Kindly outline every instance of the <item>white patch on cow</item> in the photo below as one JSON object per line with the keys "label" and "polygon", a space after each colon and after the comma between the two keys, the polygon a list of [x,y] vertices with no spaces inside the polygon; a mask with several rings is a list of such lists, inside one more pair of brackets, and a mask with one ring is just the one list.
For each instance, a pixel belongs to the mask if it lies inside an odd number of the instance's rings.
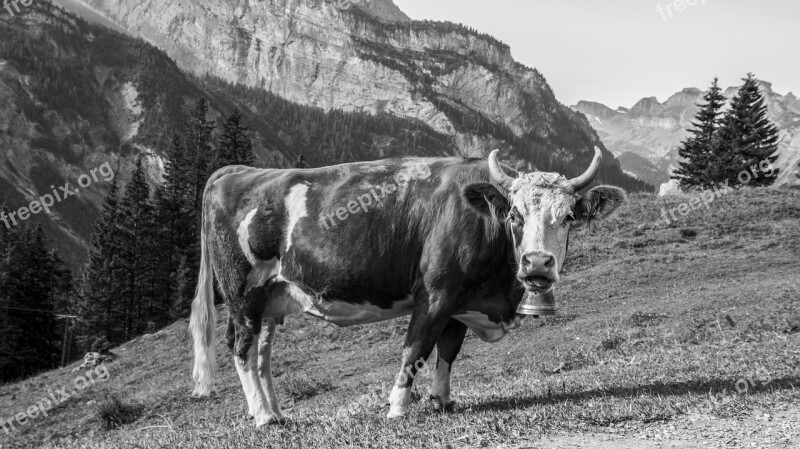
{"label": "white patch on cow", "polygon": [[504,328],[506,326],[491,321],[486,314],[474,311],[470,311],[463,314],[455,315],[452,317],[465,324],[483,340],[490,343],[498,341],[504,337],[507,332]]}
{"label": "white patch on cow", "polygon": [[300,219],[308,216],[307,207],[307,193],[309,188],[308,184],[300,184],[293,186],[285,200],[285,206],[287,213],[286,246],[287,253],[292,244],[292,235],[295,227]]}
{"label": "white patch on cow", "polygon": [[370,304],[354,304],[341,301],[336,301],[318,300],[315,304],[316,311],[320,313],[322,318],[328,321],[341,326],[346,326],[371,323],[400,317],[408,315],[413,311],[413,298],[410,296],[393,304],[391,309],[383,309],[377,306]]}
{"label": "white patch on cow", "polygon": [[307,313],[321,318],[322,314],[315,307],[313,297],[305,293],[295,284],[287,280],[280,275],[277,279],[277,283],[270,298],[270,302],[266,306],[265,317],[277,317],[283,315],[298,315],[303,313]]}
{"label": "white patch on cow", "polygon": [[264,392],[271,415],[277,422],[281,422],[284,418],[280,410],[279,401],[275,391],[271,368],[272,345],[274,340],[276,327],[276,323],[270,320],[266,324],[259,335],[258,346],[259,357],[258,361],[259,375],[261,382],[262,391]]}
{"label": "white patch on cow", "polygon": [[249,228],[255,215],[257,212],[257,208],[253,208],[245,217],[240,224],[237,231],[239,244],[245,256],[252,266],[257,264],[257,260],[251,249],[249,242]]}
{"label": "white patch on cow", "polygon": [[509,323],[504,322],[500,322],[502,327],[505,332],[519,328],[522,320],[527,316],[525,315],[521,315],[517,314]]}
{"label": "white patch on cow", "polygon": [[261,385],[258,373],[256,366],[258,358],[258,344],[252,344],[247,356],[247,362],[245,363],[238,357],[234,357],[236,369],[240,379],[248,405],[248,413],[255,418],[256,424],[259,427],[269,423],[271,419],[267,406],[267,400]]}
{"label": "white patch on cow", "polygon": [[387,415],[387,418],[396,418],[404,416],[408,411],[411,398],[411,388],[402,387],[395,385],[389,397],[390,406],[390,410]]}
{"label": "white patch on cow", "polygon": [[304,313],[320,318],[340,326],[346,326],[371,323],[409,315],[413,309],[413,299],[410,295],[406,298],[393,304],[393,308],[385,309],[369,304],[354,304],[341,301],[331,301],[318,299],[306,293],[297,285],[281,276],[264,313],[266,317],[286,315],[296,315]]}
{"label": "white patch on cow", "polygon": [[445,361],[446,360],[439,359],[437,365],[429,391],[431,395],[439,399],[444,407],[450,402],[450,364]]}

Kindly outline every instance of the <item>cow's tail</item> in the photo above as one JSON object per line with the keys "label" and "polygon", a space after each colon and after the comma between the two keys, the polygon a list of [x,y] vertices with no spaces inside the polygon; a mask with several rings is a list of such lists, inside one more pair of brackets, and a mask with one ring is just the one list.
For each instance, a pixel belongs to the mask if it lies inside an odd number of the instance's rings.
{"label": "cow's tail", "polygon": [[194,343],[194,361],[193,376],[195,387],[192,395],[198,397],[209,396],[213,390],[213,384],[217,366],[215,353],[216,345],[215,336],[216,314],[214,303],[213,275],[208,244],[206,224],[206,218],[204,215],[201,234],[201,260],[198,283],[195,297],[193,301],[190,322],[190,330],[192,334]]}

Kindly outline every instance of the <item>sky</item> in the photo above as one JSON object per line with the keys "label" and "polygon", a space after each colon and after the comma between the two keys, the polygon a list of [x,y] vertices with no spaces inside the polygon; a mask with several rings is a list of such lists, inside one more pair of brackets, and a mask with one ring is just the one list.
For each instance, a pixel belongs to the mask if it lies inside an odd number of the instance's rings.
{"label": "sky", "polygon": [[630,107],[641,98],[655,96],[661,102],[685,87],[707,88],[716,75],[723,87],[738,85],[748,72],[754,72],[759,79],[771,82],[774,91],[784,95],[791,91],[800,97],[800,0],[523,0],[393,0],[412,19],[446,20],[464,24],[491,35],[508,44],[515,59],[542,72],[561,103],[572,105],[581,100],[597,101],[613,108],[620,106]]}

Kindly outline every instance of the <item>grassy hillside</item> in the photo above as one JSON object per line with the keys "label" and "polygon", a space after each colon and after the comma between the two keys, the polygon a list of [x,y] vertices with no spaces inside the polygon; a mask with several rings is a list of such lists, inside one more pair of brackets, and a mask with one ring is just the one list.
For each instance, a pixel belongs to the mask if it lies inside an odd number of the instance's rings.
{"label": "grassy hillside", "polygon": [[[46,447],[521,447],[796,447],[800,442],[800,233],[800,191],[764,190],[732,193],[670,225],[660,220],[660,208],[676,206],[681,200],[635,195],[620,215],[595,229],[574,232],[563,284],[557,292],[561,315],[545,319],[528,319],[501,342],[490,345],[469,334],[453,374],[453,391],[457,404],[454,412],[439,414],[425,399],[414,403],[412,416],[387,423],[384,403],[397,368],[407,319],[343,329],[306,317],[289,319],[276,338],[275,369],[278,392],[291,422],[286,426],[254,430],[230,356],[220,343],[218,395],[206,400],[191,399],[191,347],[185,319],[153,336],[140,338],[113,350],[120,358],[107,365],[111,377],[87,388],[79,398],[72,398],[8,436],[0,431],[2,448],[42,444]],[[71,385],[80,373],[71,373],[69,367],[0,388],[0,419],[6,418],[48,396],[48,390]],[[105,432],[97,410],[112,393],[129,408],[133,421]],[[430,377],[422,374],[413,388],[423,395]]]}

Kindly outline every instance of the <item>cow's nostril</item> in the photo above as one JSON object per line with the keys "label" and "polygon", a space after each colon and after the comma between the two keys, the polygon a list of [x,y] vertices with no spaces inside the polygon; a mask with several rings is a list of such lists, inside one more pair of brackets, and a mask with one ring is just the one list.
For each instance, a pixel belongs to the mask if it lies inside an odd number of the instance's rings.
{"label": "cow's nostril", "polygon": [[544,265],[547,268],[552,268],[555,264],[555,260],[554,256],[551,255]]}
{"label": "cow's nostril", "polygon": [[522,256],[521,262],[524,267],[530,267],[531,265],[531,260],[527,254],[526,254]]}

